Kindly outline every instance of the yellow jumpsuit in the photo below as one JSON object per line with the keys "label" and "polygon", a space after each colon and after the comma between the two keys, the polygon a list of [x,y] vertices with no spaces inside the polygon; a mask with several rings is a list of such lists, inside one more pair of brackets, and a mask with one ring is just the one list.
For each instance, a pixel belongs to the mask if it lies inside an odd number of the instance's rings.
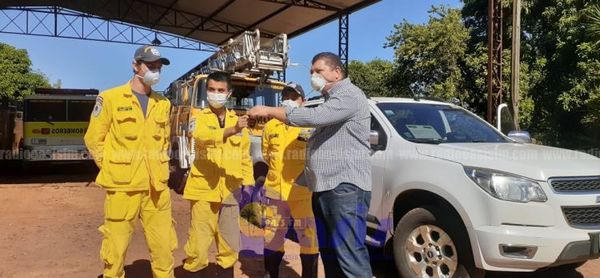
{"label": "yellow jumpsuit", "polygon": [[297,232],[302,254],[318,254],[318,248],[315,223],[311,203],[312,194],[307,187],[296,185],[295,180],[302,172],[304,168],[305,152],[308,138],[310,134],[310,129],[288,126],[275,118],[265,124],[262,141],[262,147],[263,157],[268,164],[269,169],[264,186],[266,190],[265,195],[268,199],[265,211],[265,248],[274,251],[283,252],[284,239],[288,228],[290,217],[294,219],[294,228]]}
{"label": "yellow jumpsuit", "polygon": [[169,175],[168,156],[170,128],[169,123],[170,101],[152,91],[148,102],[146,115],[144,115],[137,97],[133,95],[130,83],[103,92],[98,96],[84,140],[100,171],[95,183],[106,190],[104,209],[105,220],[99,231],[104,234],[100,254],[105,266],[103,273],[105,278],[124,277],[124,264],[125,254],[132,236],[136,218],[141,218],[147,243],[151,254],[151,264],[154,277],[174,277],[173,269],[174,263],[172,252],[177,246],[177,238],[172,219],[170,194],[167,185]]}
{"label": "yellow jumpsuit", "polygon": [[189,238],[185,246],[186,257],[183,268],[192,272],[200,271],[208,265],[208,252],[213,240],[216,241],[218,252],[216,258],[219,265],[223,268],[231,268],[238,259],[240,244],[239,209],[238,202],[242,185],[254,185],[252,161],[250,155],[250,140],[248,131],[244,129],[240,133],[230,136],[224,142],[223,137],[226,128],[233,127],[237,124],[238,118],[235,112],[227,110],[224,127],[220,126],[218,117],[207,107],[199,112],[194,118],[195,128],[191,135],[195,141],[195,159],[189,174],[184,191],[183,198],[190,200],[191,212],[191,223],[189,231]]}

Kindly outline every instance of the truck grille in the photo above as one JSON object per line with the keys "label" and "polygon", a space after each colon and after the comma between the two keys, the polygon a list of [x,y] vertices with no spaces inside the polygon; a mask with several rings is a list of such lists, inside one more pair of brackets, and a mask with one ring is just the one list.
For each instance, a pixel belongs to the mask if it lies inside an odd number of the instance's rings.
{"label": "truck grille", "polygon": [[566,219],[570,226],[581,228],[592,228],[600,226],[600,206],[591,206],[589,207],[563,207],[562,209]]}
{"label": "truck grille", "polygon": [[568,193],[587,192],[600,191],[600,177],[583,177],[579,178],[552,178],[548,180],[555,192],[560,193]]}

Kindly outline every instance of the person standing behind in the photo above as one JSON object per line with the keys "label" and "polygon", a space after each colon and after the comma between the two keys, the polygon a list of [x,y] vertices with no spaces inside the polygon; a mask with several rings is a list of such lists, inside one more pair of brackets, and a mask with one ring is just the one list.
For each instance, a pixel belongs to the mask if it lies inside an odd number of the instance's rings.
{"label": "person standing behind", "polygon": [[368,102],[365,94],[346,77],[340,58],[333,53],[325,52],[316,55],[312,60],[311,75],[311,84],[314,90],[320,92],[324,97],[324,103],[314,108],[296,107],[279,108],[262,106],[257,106],[250,110],[248,115],[253,118],[275,118],[292,126],[317,127],[308,142],[306,167],[303,174],[297,183],[302,184],[306,181],[313,193],[312,198],[313,213],[317,222],[317,229],[320,254],[324,265],[326,277],[372,277],[369,255],[365,244],[366,232],[366,220],[371,198],[371,172],[369,134],[370,130],[370,115]]}
{"label": "person standing behind", "polygon": [[104,206],[104,224],[98,228],[104,237],[100,252],[104,265],[103,278],[124,277],[124,261],[126,252],[134,230],[135,218],[141,218],[147,243],[151,254],[151,266],[154,277],[174,277],[173,268],[174,262],[172,252],[177,246],[177,238],[173,224],[170,194],[167,185],[169,174],[169,158],[168,154],[170,138],[169,116],[171,105],[167,99],[153,91],[151,87],[158,83],[162,66],[170,64],[169,60],[161,57],[157,49],[152,46],[142,46],[135,51],[132,67],[135,76],[124,85],[102,92],[97,98],[84,139],[86,145],[100,171],[95,182],[107,191]]}
{"label": "person standing behind", "polygon": [[[304,160],[307,141],[312,129],[289,126],[275,118],[266,123],[263,131],[262,146],[263,157],[269,166],[267,177],[264,185],[266,199],[264,264],[267,273],[265,277],[275,278],[279,277],[279,266],[284,255],[284,245],[285,235],[289,227],[289,219],[293,217],[300,247],[300,256],[302,267],[302,277],[307,278],[312,277],[316,278],[318,271],[318,251],[315,222],[311,206],[311,193],[307,187],[295,185],[295,180],[302,172],[304,168]],[[282,91],[282,106],[291,108],[303,106],[305,94],[302,88],[299,84],[289,83]]]}
{"label": "person standing behind", "polygon": [[216,256],[217,264],[224,270],[220,273],[224,277],[233,277],[233,266],[237,262],[240,243],[239,210],[238,202],[240,197],[246,199],[251,196],[247,193],[252,190],[254,183],[252,163],[250,155],[250,140],[247,128],[248,124],[248,116],[238,117],[234,111],[228,110],[224,106],[231,94],[231,79],[227,73],[215,72],[208,75],[206,84],[207,98],[210,107],[202,110],[195,116],[192,134],[195,141],[195,158],[184,191],[183,198],[190,201],[191,211],[191,222],[188,241],[185,246],[186,257],[183,268],[191,272],[199,272],[208,266],[208,255],[211,244],[215,239],[218,251]]}

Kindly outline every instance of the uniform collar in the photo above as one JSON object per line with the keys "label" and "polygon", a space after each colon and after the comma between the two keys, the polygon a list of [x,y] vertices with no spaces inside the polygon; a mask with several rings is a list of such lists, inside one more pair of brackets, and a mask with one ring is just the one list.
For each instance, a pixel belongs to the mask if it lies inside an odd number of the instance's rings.
{"label": "uniform collar", "polygon": [[[226,117],[233,117],[237,116],[235,112],[235,111],[226,108],[225,107],[226,111],[225,113]],[[201,112],[203,112],[205,114],[212,114],[216,116],[216,114],[214,114],[210,107],[206,107],[208,108],[204,108]]]}
{"label": "uniform collar", "polygon": [[281,121],[277,119],[271,119],[274,121],[274,125],[277,127],[282,126],[280,125],[284,125],[285,124]]}
{"label": "uniform collar", "polygon": [[[124,89],[123,91],[123,95],[126,96],[130,97],[133,96],[133,91],[131,85],[131,81],[130,81],[123,85]],[[153,99],[157,101],[159,97],[158,93],[151,89],[149,96],[149,98]]]}
{"label": "uniform collar", "polygon": [[[151,115],[150,114],[152,110],[159,101],[159,96],[155,91],[151,89],[149,96],[148,95],[149,99],[147,109],[147,115]],[[123,86],[123,96],[124,96],[131,99],[132,103],[136,103],[139,108],[140,104],[137,98],[138,97],[133,98],[133,93],[131,85],[131,80],[124,85]]]}

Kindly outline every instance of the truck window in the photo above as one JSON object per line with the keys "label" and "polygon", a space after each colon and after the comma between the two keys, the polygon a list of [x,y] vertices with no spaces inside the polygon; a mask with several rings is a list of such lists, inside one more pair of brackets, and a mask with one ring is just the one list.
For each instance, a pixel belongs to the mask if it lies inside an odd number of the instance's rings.
{"label": "truck window", "polygon": [[94,106],[96,102],[93,100],[68,100],[68,121],[83,122],[88,122]]}
{"label": "truck window", "polygon": [[382,103],[377,105],[392,124],[399,134],[407,140],[419,143],[443,143],[490,142],[488,143],[508,142],[498,131],[488,125],[481,119],[463,109],[452,107],[448,105],[438,105],[414,103]]}
{"label": "truck window", "polygon": [[[272,88],[270,86],[246,85],[235,85],[234,83],[232,94],[225,106],[231,109],[235,109],[242,110],[250,108],[256,105],[277,106],[279,101],[280,91]],[[201,108],[207,107],[208,103],[206,99],[207,97],[205,81],[204,80],[198,84],[198,91],[196,94],[196,98],[194,102],[195,106]]]}
{"label": "truck window", "polygon": [[65,100],[42,100],[32,99],[30,100],[26,100],[25,105],[25,120],[32,122],[46,122],[67,121],[67,105]]}

